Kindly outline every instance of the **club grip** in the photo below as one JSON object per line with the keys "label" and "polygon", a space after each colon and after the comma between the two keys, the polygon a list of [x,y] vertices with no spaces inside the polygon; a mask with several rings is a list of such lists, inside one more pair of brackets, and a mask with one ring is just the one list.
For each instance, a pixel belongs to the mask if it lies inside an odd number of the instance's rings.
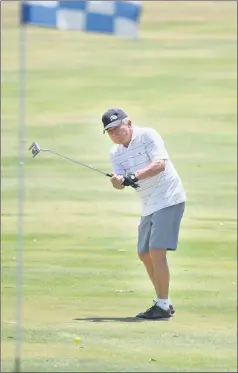
{"label": "club grip", "polygon": [[111,177],[114,175],[112,174],[107,173],[106,176]]}

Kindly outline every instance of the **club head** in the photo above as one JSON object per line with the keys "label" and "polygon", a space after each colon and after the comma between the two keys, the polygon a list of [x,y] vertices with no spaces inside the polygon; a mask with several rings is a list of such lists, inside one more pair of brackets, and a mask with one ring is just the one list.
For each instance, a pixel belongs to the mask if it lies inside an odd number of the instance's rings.
{"label": "club head", "polygon": [[39,154],[41,150],[39,145],[36,141],[34,142],[33,142],[29,149],[29,151],[31,150],[33,157],[33,158],[38,154]]}

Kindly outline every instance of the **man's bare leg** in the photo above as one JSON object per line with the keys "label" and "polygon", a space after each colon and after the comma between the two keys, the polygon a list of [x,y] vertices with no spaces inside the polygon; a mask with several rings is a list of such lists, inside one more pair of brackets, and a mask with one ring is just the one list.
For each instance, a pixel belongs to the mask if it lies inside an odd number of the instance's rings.
{"label": "man's bare leg", "polygon": [[167,260],[167,250],[165,249],[150,249],[150,256],[154,271],[154,284],[157,296],[157,305],[164,309],[168,309],[169,307],[169,290],[170,274],[168,265]]}
{"label": "man's bare leg", "polygon": [[146,269],[150,279],[156,291],[155,279],[154,274],[154,267],[152,262],[151,257],[149,252],[144,252],[146,253],[139,253],[139,257],[140,259],[143,263]]}
{"label": "man's bare leg", "polygon": [[158,299],[168,299],[170,304],[170,301],[168,296],[169,290],[169,284],[170,276],[169,271],[166,254],[166,250],[162,249],[153,249],[149,252],[143,253],[139,253],[139,258],[143,263],[146,269],[150,279],[155,289],[156,293]]}

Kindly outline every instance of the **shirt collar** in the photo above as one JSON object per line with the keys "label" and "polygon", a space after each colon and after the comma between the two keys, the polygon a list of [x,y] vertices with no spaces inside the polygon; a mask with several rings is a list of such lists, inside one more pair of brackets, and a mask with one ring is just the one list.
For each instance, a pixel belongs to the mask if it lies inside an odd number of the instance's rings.
{"label": "shirt collar", "polygon": [[137,137],[138,133],[138,128],[137,127],[133,127],[132,138],[131,137],[131,142]]}
{"label": "shirt collar", "polygon": [[127,145],[129,146],[127,146],[121,145],[126,148],[130,147],[130,146],[137,136],[138,134],[138,128],[134,127],[133,126],[133,130],[131,140],[129,144]]}

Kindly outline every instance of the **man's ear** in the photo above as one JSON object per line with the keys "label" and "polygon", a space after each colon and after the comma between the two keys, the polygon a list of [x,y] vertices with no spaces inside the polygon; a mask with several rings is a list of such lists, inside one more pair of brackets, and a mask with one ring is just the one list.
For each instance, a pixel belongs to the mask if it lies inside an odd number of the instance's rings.
{"label": "man's ear", "polygon": [[131,120],[128,120],[128,127],[131,128],[132,126],[132,124]]}

